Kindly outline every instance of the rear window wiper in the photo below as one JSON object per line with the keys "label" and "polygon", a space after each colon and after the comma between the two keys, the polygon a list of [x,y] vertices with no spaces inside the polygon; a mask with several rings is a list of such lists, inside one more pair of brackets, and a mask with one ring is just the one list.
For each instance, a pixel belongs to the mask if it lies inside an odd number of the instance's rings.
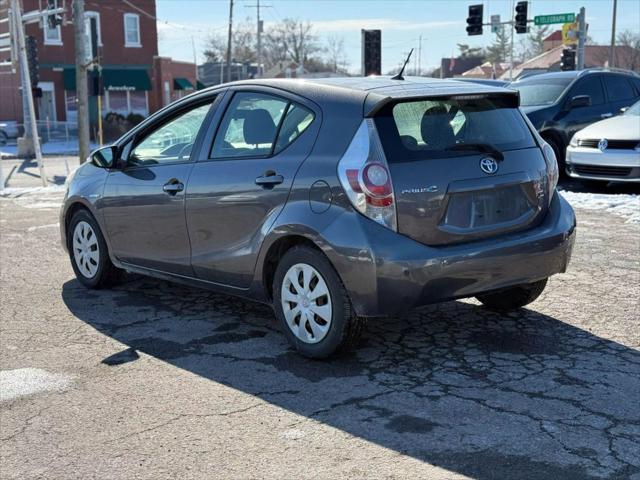
{"label": "rear window wiper", "polygon": [[504,158],[503,153],[491,144],[481,143],[461,143],[463,144],[458,144],[445,148],[446,151],[470,151],[484,153],[489,154],[497,160],[501,162]]}

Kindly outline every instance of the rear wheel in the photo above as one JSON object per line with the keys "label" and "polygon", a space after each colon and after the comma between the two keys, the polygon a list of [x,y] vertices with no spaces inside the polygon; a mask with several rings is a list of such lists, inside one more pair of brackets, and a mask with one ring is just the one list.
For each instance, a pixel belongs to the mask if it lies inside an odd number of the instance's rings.
{"label": "rear wheel", "polygon": [[506,311],[520,308],[536,300],[541,295],[545,288],[548,280],[546,279],[529,284],[524,284],[479,295],[475,297],[488,308],[501,311]]}
{"label": "rear wheel", "polygon": [[302,355],[312,358],[325,358],[351,349],[357,344],[365,324],[364,319],[357,317],[353,311],[345,288],[332,266],[323,254],[311,248],[302,246],[292,248],[282,257],[275,272],[273,290],[274,309],[289,342]]}
{"label": "rear wheel", "polygon": [[121,278],[122,271],[113,265],[110,259],[105,241],[98,224],[91,214],[85,210],[79,210],[73,216],[69,224],[68,235],[68,248],[72,266],[78,280],[88,288],[97,289],[113,285]]}

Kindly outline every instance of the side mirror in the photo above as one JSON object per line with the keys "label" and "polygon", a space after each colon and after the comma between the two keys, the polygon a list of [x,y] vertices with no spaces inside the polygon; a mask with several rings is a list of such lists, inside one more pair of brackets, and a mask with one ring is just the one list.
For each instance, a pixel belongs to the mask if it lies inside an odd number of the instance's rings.
{"label": "side mirror", "polygon": [[591,97],[588,95],[579,95],[572,97],[569,103],[569,109],[584,107],[591,106]]}
{"label": "side mirror", "polygon": [[107,146],[94,151],[90,156],[90,162],[96,166],[102,168],[111,168],[115,166],[117,157],[117,146]]}

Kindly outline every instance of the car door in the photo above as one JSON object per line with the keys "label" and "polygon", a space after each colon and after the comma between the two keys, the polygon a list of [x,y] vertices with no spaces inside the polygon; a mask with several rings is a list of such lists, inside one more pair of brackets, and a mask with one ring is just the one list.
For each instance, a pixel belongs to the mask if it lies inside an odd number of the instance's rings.
{"label": "car door", "polygon": [[176,274],[193,276],[190,264],[190,248],[184,213],[185,187],[193,165],[192,154],[197,148],[200,133],[206,120],[212,116],[214,97],[205,97],[169,111],[156,122],[135,136],[124,148],[119,168],[111,171],[106,181],[100,206],[114,256],[126,263]]}
{"label": "car door", "polygon": [[239,288],[247,288],[251,282],[262,238],[285,204],[296,172],[312,149],[320,125],[320,112],[317,106],[302,98],[285,96],[281,91],[269,89],[258,90],[238,88],[229,93],[227,105],[216,132],[211,128],[212,147],[210,151],[203,151],[195,165],[188,186],[186,200],[186,217],[192,252],[191,262],[195,273],[201,279]]}
{"label": "car door", "polygon": [[591,101],[591,105],[571,108],[567,111],[564,121],[567,135],[567,141],[579,130],[593,123],[602,119],[601,115],[608,111],[608,107],[605,103],[605,98],[601,78],[602,74],[589,74],[582,78],[578,79],[576,83],[572,86],[566,99],[566,109],[573,98],[585,95],[589,96]]}
{"label": "car door", "polygon": [[630,76],[611,73],[605,73],[603,76],[606,94],[608,101],[608,106],[607,111],[602,114],[603,119],[620,114],[621,109],[632,105],[636,99],[636,95]]}

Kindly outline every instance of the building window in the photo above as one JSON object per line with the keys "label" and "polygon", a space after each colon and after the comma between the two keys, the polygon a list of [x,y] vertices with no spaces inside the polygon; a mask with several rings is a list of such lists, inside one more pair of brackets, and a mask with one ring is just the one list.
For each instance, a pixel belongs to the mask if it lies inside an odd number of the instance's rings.
{"label": "building window", "polygon": [[105,93],[104,113],[114,112],[123,115],[125,117],[131,113],[139,114],[145,117],[148,115],[148,100],[146,91],[122,90],[106,90]]}
{"label": "building window", "polygon": [[97,40],[98,46],[102,46],[101,34],[100,19],[100,13],[92,11],[86,11],[85,14],[85,29],[88,41],[88,49],[91,49],[91,19],[94,18],[96,19],[97,36]]}
{"label": "building window", "polygon": [[[44,22],[44,43],[47,45],[62,45],[61,28],[58,24],[54,29],[50,28],[47,20],[45,17]],[[56,8],[58,7],[58,1],[54,0],[54,4],[53,7]]]}
{"label": "building window", "polygon": [[125,44],[126,47],[141,47],[140,32],[139,15],[135,14],[127,13],[124,16],[124,22]]}

